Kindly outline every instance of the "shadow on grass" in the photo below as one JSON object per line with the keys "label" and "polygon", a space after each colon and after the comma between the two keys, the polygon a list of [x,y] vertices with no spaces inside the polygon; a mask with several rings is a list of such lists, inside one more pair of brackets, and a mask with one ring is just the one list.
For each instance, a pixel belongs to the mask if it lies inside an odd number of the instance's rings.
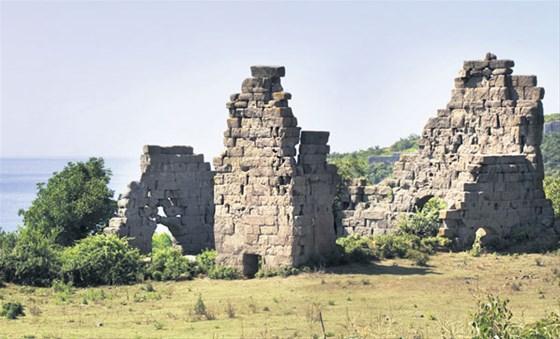
{"label": "shadow on grass", "polygon": [[410,267],[394,265],[385,265],[371,262],[373,263],[356,263],[338,266],[329,267],[325,269],[325,273],[338,274],[353,274],[376,275],[416,275],[437,274],[441,274],[433,271],[430,266],[416,267]]}

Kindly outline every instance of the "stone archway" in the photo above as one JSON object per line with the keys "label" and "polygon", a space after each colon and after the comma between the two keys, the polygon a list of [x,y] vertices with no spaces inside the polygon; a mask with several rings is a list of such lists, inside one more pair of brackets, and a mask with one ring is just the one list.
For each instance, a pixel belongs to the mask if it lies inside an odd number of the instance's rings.
{"label": "stone archway", "polygon": [[184,146],[161,147],[157,146],[145,146],[141,160],[142,174],[140,182],[132,182],[129,186],[129,191],[121,196],[118,203],[119,209],[117,217],[111,219],[106,232],[113,233],[130,238],[130,244],[138,248],[144,253],[151,253],[151,240],[158,224],[166,226],[186,254],[196,254],[205,249],[214,248],[213,221],[213,193],[212,176],[209,163],[203,162],[203,155],[194,155],[191,147]]}

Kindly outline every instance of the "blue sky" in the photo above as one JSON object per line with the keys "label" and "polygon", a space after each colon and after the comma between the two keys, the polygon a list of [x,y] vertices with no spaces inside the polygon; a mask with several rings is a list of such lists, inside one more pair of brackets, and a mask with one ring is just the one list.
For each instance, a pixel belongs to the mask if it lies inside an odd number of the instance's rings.
{"label": "blue sky", "polygon": [[172,2],[5,2],[1,3],[1,98],[0,157],[49,156],[117,156],[138,157],[143,144],[188,144],[210,159],[223,150],[222,139],[227,113],[225,106],[230,94],[239,91],[242,80],[250,75],[249,66],[255,64],[278,64],[286,66],[285,89],[293,94],[291,105],[302,129],[330,131],[332,151],[349,151],[376,145],[385,145],[411,133],[419,133],[427,119],[449,101],[453,80],[465,59],[480,59],[488,51],[516,61],[515,74],[536,74],[545,91],[544,112],[560,112],[560,2],[235,2],[224,3]]}

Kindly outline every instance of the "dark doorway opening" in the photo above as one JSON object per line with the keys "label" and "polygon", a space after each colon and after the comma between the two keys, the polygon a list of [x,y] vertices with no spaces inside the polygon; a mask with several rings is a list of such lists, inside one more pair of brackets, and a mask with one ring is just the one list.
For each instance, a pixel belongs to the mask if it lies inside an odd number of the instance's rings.
{"label": "dark doorway opening", "polygon": [[243,274],[244,276],[249,278],[253,278],[259,269],[261,264],[261,257],[260,255],[252,254],[244,254],[243,257]]}
{"label": "dark doorway opening", "polygon": [[415,204],[415,212],[417,211],[421,211],[424,207],[427,202],[435,196],[431,195],[427,195],[417,200]]}

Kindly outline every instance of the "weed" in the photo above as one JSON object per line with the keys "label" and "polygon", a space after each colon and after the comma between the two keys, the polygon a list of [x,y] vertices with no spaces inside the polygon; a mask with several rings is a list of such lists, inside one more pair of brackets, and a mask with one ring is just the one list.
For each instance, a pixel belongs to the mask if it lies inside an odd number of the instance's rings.
{"label": "weed", "polygon": [[60,280],[54,280],[52,283],[52,289],[54,292],[54,294],[59,302],[64,303],[70,301],[71,298],[74,293],[74,290],[72,282],[66,283]]}
{"label": "weed", "polygon": [[12,320],[17,319],[18,316],[24,316],[25,314],[24,312],[24,308],[22,304],[18,302],[7,302],[9,303],[4,303],[0,312],[0,316],[2,316]]}
{"label": "weed", "polygon": [[229,319],[230,318],[235,318],[236,316],[236,314],[234,306],[228,301],[226,305],[226,313]]}

